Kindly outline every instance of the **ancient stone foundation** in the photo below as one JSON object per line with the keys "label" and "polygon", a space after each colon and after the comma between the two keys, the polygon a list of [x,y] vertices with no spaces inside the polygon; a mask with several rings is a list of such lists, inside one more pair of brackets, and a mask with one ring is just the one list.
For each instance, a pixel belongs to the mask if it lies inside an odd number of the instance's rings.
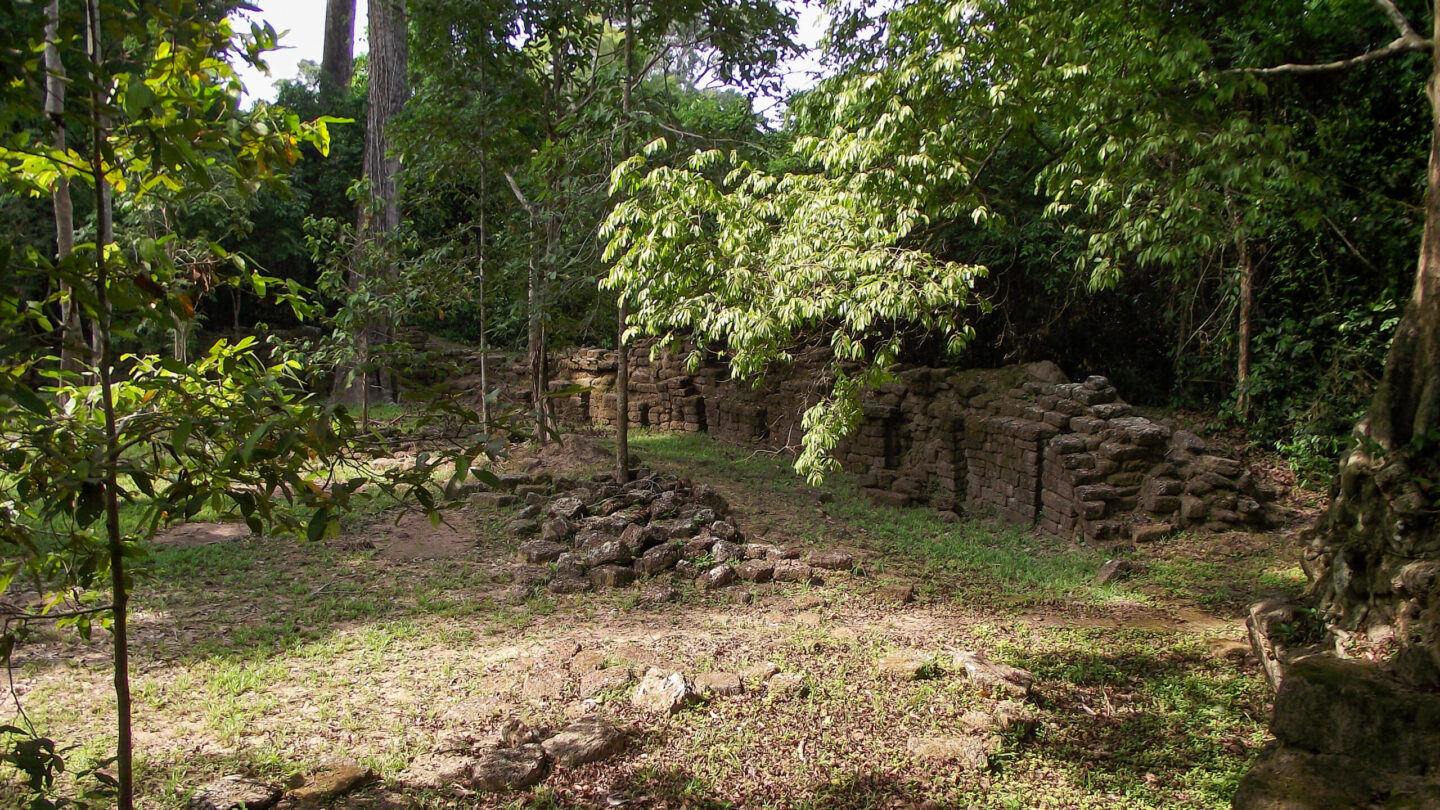
{"label": "ancient stone foundation", "polygon": [[[1238,461],[1210,453],[1201,437],[1137,415],[1103,376],[1072,383],[1053,363],[1035,363],[990,371],[908,367],[865,401],[863,424],[837,451],[837,457],[874,501],[890,504],[928,503],[940,509],[992,512],[1009,521],[1034,526],[1051,535],[1099,543],[1153,539],[1180,528],[1197,527],[1218,531],[1273,526],[1278,516],[1267,504],[1273,497]],[[828,389],[824,353],[808,354],[756,385],[730,380],[726,365],[712,358],[689,370],[682,357],[662,353],[652,360],[647,346],[631,352],[629,416],[632,425],[669,431],[706,432],[721,440],[774,448],[798,446],[802,414]],[[576,349],[555,360],[552,391],[580,386],[582,391],[555,399],[556,418],[572,425],[612,426],[615,421],[615,353],[594,349]],[[492,372],[513,401],[528,405],[528,369],[514,363]]]}
{"label": "ancient stone foundation", "polygon": [[1373,665],[1320,655],[1297,661],[1290,667],[1276,697],[1272,731],[1277,739],[1263,751],[1254,768],[1243,778],[1233,802],[1234,810],[1341,810],[1351,808],[1440,808],[1440,696],[1410,688]]}

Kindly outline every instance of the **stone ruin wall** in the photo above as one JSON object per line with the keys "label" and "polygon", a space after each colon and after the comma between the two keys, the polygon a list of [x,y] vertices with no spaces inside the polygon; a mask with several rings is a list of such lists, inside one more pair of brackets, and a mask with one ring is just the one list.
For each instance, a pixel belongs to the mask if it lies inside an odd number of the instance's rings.
{"label": "stone ruin wall", "polygon": [[[992,512],[1010,522],[1033,526],[1052,536],[1101,544],[1151,540],[1177,529],[1195,527],[1216,531],[1273,527],[1279,523],[1272,492],[1253,478],[1238,461],[1211,453],[1201,437],[1137,415],[1103,376],[1072,383],[1053,363],[1035,363],[994,370],[964,370],[910,367],[865,400],[863,423],[835,454],[845,470],[856,475],[865,494],[877,502],[899,506],[923,502],[943,511]],[[706,433],[724,441],[776,449],[799,445],[801,416],[829,385],[823,370],[828,357],[822,350],[798,358],[785,370],[767,375],[759,386],[730,380],[727,366],[711,357],[692,373],[679,355],[661,354],[652,360],[647,346],[631,351],[630,423],[664,431]],[[555,414],[561,423],[607,427],[615,424],[615,352],[576,348],[554,359],[554,392],[579,385],[586,390],[555,399]],[[518,362],[494,371],[509,400],[528,405],[528,367]]]}

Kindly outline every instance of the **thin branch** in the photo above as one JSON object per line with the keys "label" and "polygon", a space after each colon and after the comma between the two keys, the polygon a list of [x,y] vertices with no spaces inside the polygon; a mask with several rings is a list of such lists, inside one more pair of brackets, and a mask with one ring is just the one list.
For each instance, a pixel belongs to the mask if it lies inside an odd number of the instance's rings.
{"label": "thin branch", "polygon": [[4,619],[5,624],[14,621],[32,621],[57,620],[97,614],[112,610],[113,605],[103,605],[98,607],[51,613],[32,613],[23,611],[7,614]]}
{"label": "thin branch", "polygon": [[707,136],[683,130],[668,124],[654,116],[646,116],[650,121],[660,128],[681,137],[694,139],[701,142],[718,143],[732,143],[756,149],[771,157],[778,157],[777,153],[757,143],[749,143],[732,138]]}
{"label": "thin branch", "polygon": [[1224,72],[1235,74],[1266,75],[1303,75],[1324,73],[1344,70],[1371,62],[1409,53],[1422,52],[1429,52],[1433,50],[1433,41],[1420,37],[1412,30],[1403,34],[1382,47],[1351,58],[1318,64],[1286,64],[1265,68],[1239,68]]}
{"label": "thin branch", "polygon": [[502,173],[517,200],[525,211],[532,216],[536,215],[535,209],[525,196],[510,172],[506,171]]}
{"label": "thin branch", "polygon": [[1338,225],[1327,215],[1322,217],[1325,221],[1332,229],[1340,239],[1361,262],[1368,268],[1377,273],[1381,271],[1356,247]]}
{"label": "thin branch", "polygon": [[1396,28],[1401,38],[1418,36],[1408,20],[1392,0],[1372,0],[1381,10]]}

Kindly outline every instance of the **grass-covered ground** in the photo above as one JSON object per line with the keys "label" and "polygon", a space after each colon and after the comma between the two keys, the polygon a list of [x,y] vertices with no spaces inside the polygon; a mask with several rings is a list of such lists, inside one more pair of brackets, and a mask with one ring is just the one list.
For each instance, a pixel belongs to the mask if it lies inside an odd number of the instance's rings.
{"label": "grass-covered ground", "polygon": [[[754,602],[739,605],[736,588],[709,594],[685,588],[679,603],[642,607],[631,589],[501,604],[515,541],[504,534],[505,511],[460,511],[438,532],[422,520],[385,515],[351,523],[341,537],[316,545],[256,538],[160,545],[145,562],[135,601],[133,660],[141,805],[152,808],[181,808],[193,788],[221,774],[242,773],[279,783],[330,758],[357,758],[382,778],[341,806],[692,807],[794,807],[1223,808],[1266,734],[1268,690],[1240,643],[1242,606],[1256,593],[1300,588],[1296,553],[1275,536],[1180,536],[1134,552],[1147,571],[1117,585],[1092,584],[1105,555],[976,518],[948,525],[928,510],[872,507],[840,476],[818,489],[804,485],[779,459],[695,437],[637,437],[635,447],[647,462],[714,485],[728,498],[747,537],[799,547],[837,546],[858,552],[857,571],[829,576],[824,586],[748,586]],[[637,741],[618,759],[557,773],[532,792],[463,798],[403,789],[396,780],[410,760],[461,736],[482,736],[513,716],[551,726],[590,710],[634,724]],[[976,650],[1036,674],[1033,708],[1041,722],[1032,740],[1011,739],[985,773],[915,759],[906,740],[951,731],[964,713],[988,700],[954,672],[904,684],[876,678],[876,661],[897,649],[918,649],[945,663],[947,650]],[[15,654],[14,690],[37,729],[68,745],[74,763],[105,755],[113,743],[108,644],[98,631],[93,641],[42,635]],[[612,662],[704,673],[768,660],[806,679],[808,696],[782,698],[761,693],[720,699],[666,718],[637,714],[621,689],[582,704],[559,656],[577,643]],[[916,584],[917,600],[902,607],[882,602],[880,589],[901,582]]]}

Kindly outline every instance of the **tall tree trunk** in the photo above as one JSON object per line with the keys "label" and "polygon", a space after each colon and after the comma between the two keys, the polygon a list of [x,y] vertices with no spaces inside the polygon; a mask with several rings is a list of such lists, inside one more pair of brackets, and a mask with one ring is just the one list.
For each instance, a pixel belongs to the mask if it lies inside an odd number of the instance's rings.
{"label": "tall tree trunk", "polygon": [[486,294],[486,276],[484,236],[484,228],[482,223],[479,264],[479,331],[480,359],[481,415],[483,428],[487,433],[490,429],[491,417],[488,399],[488,352]]}
{"label": "tall tree trunk", "polygon": [[[391,143],[386,131],[389,123],[403,108],[407,94],[407,48],[405,0],[368,0],[370,50],[367,124],[363,158],[363,174],[367,181],[369,198],[359,214],[360,237],[374,253],[390,250],[389,240],[400,223],[398,180],[399,159],[391,153]],[[377,347],[388,341],[392,325],[368,316],[356,335],[358,363],[365,372],[355,374],[348,388],[337,395],[341,401],[360,404],[367,413],[370,400],[370,364]],[[352,289],[358,289],[367,279],[361,275],[367,270],[352,266],[350,281]],[[387,373],[381,375],[380,389],[386,389]],[[389,276],[394,271],[387,269],[378,271]]]}
{"label": "tall tree trunk", "polygon": [[319,78],[319,87],[322,98],[329,100],[346,93],[351,83],[353,64],[354,29],[356,0],[327,0],[322,60]]}
{"label": "tall tree trunk", "polygon": [[[482,115],[479,135],[480,147],[480,161],[478,227],[478,247],[479,325],[481,404],[481,416],[483,429],[488,433],[490,429],[490,411],[488,399],[488,345],[486,315],[486,236],[487,173],[488,147],[486,122]],[[483,54],[480,66],[480,91],[483,101],[488,101],[487,74]]]}
{"label": "tall tree trunk", "polygon": [[[1402,675],[1417,683],[1440,684],[1440,58],[1434,58],[1427,91],[1432,113],[1432,139],[1429,159],[1422,243],[1413,291],[1388,352],[1384,373],[1366,415],[1355,428],[1356,444],[1342,461],[1328,514],[1307,537],[1305,564],[1312,592],[1331,621],[1350,630],[1393,629],[1400,644],[1395,662]],[[1432,0],[1435,36],[1440,36],[1440,0]]]}
{"label": "tall tree trunk", "polygon": [[[58,49],[60,8],[58,0],[51,0],[46,8],[44,59],[46,74],[45,110],[53,147],[60,153],[66,152],[66,136],[64,119],[66,74]],[[62,371],[76,373],[80,371],[79,351],[84,343],[79,311],[71,285],[62,282],[60,302],[62,328],[61,333],[60,364]],[[56,235],[56,264],[64,263],[74,250],[73,206],[68,179],[61,175],[56,178],[52,192],[52,198]]]}
{"label": "tall tree trunk", "polygon": [[1237,407],[1242,419],[1248,422],[1251,408],[1251,397],[1249,389],[1251,371],[1256,270],[1254,257],[1247,238],[1242,234],[1239,239],[1240,286],[1237,337]]}
{"label": "tall tree trunk", "polygon": [[[545,407],[546,403],[545,334],[543,318],[544,296],[543,292],[545,263],[536,257],[536,249],[531,249],[527,293],[528,340],[527,357],[531,374],[531,395],[534,412],[537,443],[544,444],[548,442],[548,434]],[[535,234],[534,213],[531,217],[531,232],[533,240]],[[548,227],[545,242],[548,248]]]}
{"label": "tall tree trunk", "polygon": [[[408,91],[407,74],[408,57],[406,8],[405,0],[369,0],[370,49],[369,98],[365,160],[365,175],[370,179],[371,210],[377,212],[377,221],[371,222],[372,233],[388,252],[392,238],[400,223],[400,204],[398,184],[399,160],[392,152],[387,126],[402,112]],[[371,325],[372,346],[387,343],[394,337],[394,322],[387,321]],[[397,385],[390,369],[383,367],[378,372],[380,390],[398,399]],[[395,268],[387,267],[383,272],[393,278]]]}
{"label": "tall tree trunk", "polygon": [[[618,293],[617,318],[616,409],[615,414],[616,436],[615,476],[617,483],[623,484],[629,481],[630,471],[628,446],[629,410],[629,379],[628,375],[629,349],[625,333],[628,316],[628,306],[623,287]],[[624,74],[622,90],[622,117],[621,160],[628,158],[631,147],[630,126],[632,85],[634,80],[632,33],[633,23],[633,0],[625,0]]]}
{"label": "tall tree trunk", "polygon": [[95,281],[98,304],[93,338],[106,442],[102,479],[107,547],[111,572],[112,602],[113,687],[116,700],[117,747],[116,755],[117,806],[121,810],[134,810],[132,711],[128,665],[128,577],[125,566],[125,547],[119,519],[118,469],[120,452],[113,386],[114,353],[111,338],[111,310],[108,292],[109,274],[105,250],[112,240],[113,226],[105,162],[108,122],[103,112],[105,80],[99,0],[88,0],[86,7],[87,53],[93,88],[90,97],[92,132],[90,160],[96,205]]}
{"label": "tall tree trunk", "polygon": [[[542,445],[548,443],[551,428],[548,412],[548,360],[545,321],[546,289],[546,273],[555,273],[558,277],[559,205],[559,168],[552,162],[547,171],[547,192],[538,210],[543,228],[543,258],[538,263],[532,259],[529,282],[529,356],[531,375],[531,392],[534,405],[537,441]],[[561,97],[563,61],[561,48],[555,40],[551,40],[551,80],[548,84],[544,115],[546,135],[551,144],[558,142],[556,127]],[[537,211],[531,210],[532,220]]]}
{"label": "tall tree trunk", "polygon": [[402,111],[408,91],[407,78],[406,0],[369,0],[369,101],[363,172],[369,182],[370,208],[361,219],[369,218],[365,230],[387,236],[400,225],[400,204],[397,186],[399,159],[391,153],[391,142],[386,131],[390,122]]}
{"label": "tall tree trunk", "polygon": [[542,444],[548,440],[545,413],[545,382],[547,378],[545,356],[545,339],[543,317],[543,274],[544,264],[538,256],[536,220],[540,213],[523,193],[513,175],[505,171],[504,176],[515,198],[527,214],[530,245],[527,284],[527,351],[526,356],[531,375],[530,386],[537,441]]}

